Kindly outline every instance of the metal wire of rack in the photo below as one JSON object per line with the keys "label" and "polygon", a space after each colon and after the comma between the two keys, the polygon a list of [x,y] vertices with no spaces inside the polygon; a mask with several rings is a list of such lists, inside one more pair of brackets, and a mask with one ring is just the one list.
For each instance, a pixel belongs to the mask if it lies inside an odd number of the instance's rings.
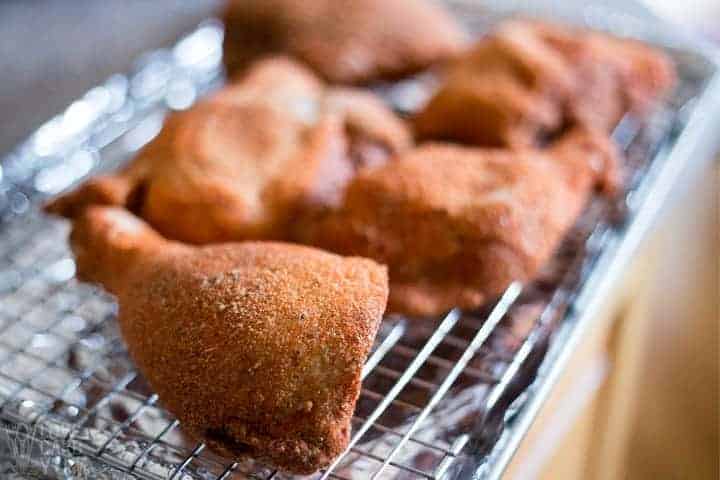
{"label": "metal wire of rack", "polygon": [[[75,281],[73,260],[65,241],[68,224],[39,214],[36,204],[91,173],[120,164],[159,131],[164,110],[188,108],[198,96],[220,84],[220,27],[213,22],[203,25],[170,50],[154,52],[142,60],[133,75],[113,77],[45,125],[3,163],[4,175],[0,189],[0,346],[0,421],[16,435],[41,438],[40,449],[57,460],[52,467],[64,471],[77,465],[148,480],[177,479],[290,478],[250,459],[223,459],[183,434],[178,421],[164,409],[126,355],[114,318],[117,309],[111,298],[97,288]],[[709,74],[693,60],[677,56],[682,81],[671,102],[648,123],[641,126],[626,118],[613,134],[627,152],[629,177],[627,194],[614,203],[594,200],[551,264],[531,285],[512,284],[498,301],[476,312],[453,311],[433,322],[387,317],[363,371],[363,386],[353,421],[352,439],[346,452],[315,478],[366,478],[439,479],[487,472],[512,432],[513,420],[532,394],[532,382],[573,323],[573,304],[591,274],[597,274],[597,263],[642,205],[643,190],[663,161],[662,151],[682,130],[694,100],[702,91]],[[388,91],[389,100],[399,92]]]}

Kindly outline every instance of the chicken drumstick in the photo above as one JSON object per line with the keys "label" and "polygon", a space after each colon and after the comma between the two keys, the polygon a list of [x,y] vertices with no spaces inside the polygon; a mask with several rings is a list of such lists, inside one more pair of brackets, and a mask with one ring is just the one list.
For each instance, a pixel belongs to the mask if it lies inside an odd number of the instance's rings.
{"label": "chicken drumstick", "polygon": [[87,209],[74,223],[71,239],[81,279],[98,282],[118,297],[120,328],[132,357],[166,407],[180,419],[184,428],[219,452],[230,457],[247,454],[291,472],[310,473],[330,463],[347,446],[352,412],[359,393],[361,371],[385,308],[387,296],[387,270],[368,259],[345,258],[308,247],[278,243],[253,242],[196,247],[165,240],[142,221],[124,209],[98,206]]}

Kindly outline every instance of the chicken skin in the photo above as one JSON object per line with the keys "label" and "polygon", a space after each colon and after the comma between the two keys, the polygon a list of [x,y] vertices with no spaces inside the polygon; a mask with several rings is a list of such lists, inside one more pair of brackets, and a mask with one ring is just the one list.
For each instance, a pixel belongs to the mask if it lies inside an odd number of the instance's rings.
{"label": "chicken skin", "polygon": [[604,135],[574,130],[546,151],[525,149],[518,151],[471,148],[448,144],[428,144],[408,152],[391,164],[361,173],[348,187],[341,208],[308,227],[300,240],[333,251],[372,258],[389,267],[390,277],[389,311],[416,316],[437,315],[453,307],[474,308],[500,294],[514,280],[529,281],[552,255],[566,232],[576,220],[594,189],[612,193],[619,184],[618,156],[615,148]]}
{"label": "chicken skin", "polygon": [[92,179],[77,190],[56,200],[47,207],[48,211],[72,218],[90,204],[123,205],[140,216],[166,237],[197,244],[250,239],[284,239],[299,216],[336,205],[346,184],[360,167],[381,164],[410,144],[410,135],[403,123],[372,94],[354,89],[327,88],[305,68],[288,60],[279,58],[261,61],[238,83],[232,84],[189,110],[170,115],[161,133],[122,172]]}
{"label": "chicken skin", "polygon": [[438,5],[426,0],[230,0],[227,5],[224,16],[225,27],[224,56],[226,67],[231,74],[241,71],[254,59],[275,53],[288,54],[301,59],[327,81],[342,84],[365,84],[372,81],[396,78],[422,70],[437,62],[445,60],[459,53],[465,42],[464,34],[451,16]]}
{"label": "chicken skin", "polygon": [[270,242],[229,243],[198,247],[165,240],[141,220],[122,208],[94,206],[86,209],[74,223],[70,241],[76,256],[79,279],[98,282],[118,297],[120,327],[131,356],[165,406],[178,417],[184,429],[226,457],[248,455],[293,473],[311,473],[329,463],[347,447],[352,413],[359,394],[361,373],[385,308],[388,291],[386,269],[367,259],[345,258],[308,247]]}
{"label": "chicken skin", "polygon": [[671,60],[664,53],[632,40],[615,38],[601,33],[534,21],[514,20],[502,24],[450,67],[439,89],[413,120],[417,135],[420,139],[455,140],[475,145],[516,147],[536,145],[548,137],[556,136],[570,125],[610,131],[627,111],[642,114],[674,86],[675,74]]}

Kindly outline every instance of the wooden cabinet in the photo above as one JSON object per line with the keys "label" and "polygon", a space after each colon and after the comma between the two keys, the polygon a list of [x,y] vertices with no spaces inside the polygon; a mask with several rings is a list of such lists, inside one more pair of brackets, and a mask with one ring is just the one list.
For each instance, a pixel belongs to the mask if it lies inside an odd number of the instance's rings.
{"label": "wooden cabinet", "polygon": [[718,303],[719,299],[718,270],[720,240],[718,236],[718,185],[720,170],[716,164],[665,216],[656,230],[642,246],[624,280],[611,297],[602,316],[595,321],[576,350],[570,363],[517,452],[505,474],[505,479],[576,479],[601,480],[656,478],[718,479]]}

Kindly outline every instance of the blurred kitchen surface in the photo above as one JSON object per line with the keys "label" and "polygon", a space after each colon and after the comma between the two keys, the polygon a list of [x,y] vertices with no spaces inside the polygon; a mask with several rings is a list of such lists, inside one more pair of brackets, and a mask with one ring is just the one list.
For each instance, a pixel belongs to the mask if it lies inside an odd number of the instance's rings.
{"label": "blurred kitchen surface", "polygon": [[[644,342],[647,353],[643,362],[647,372],[641,381],[639,404],[644,406],[635,420],[626,478],[718,478],[718,269],[718,164],[686,175],[684,192],[665,213],[662,225],[645,250],[657,252],[650,263],[656,266],[646,275],[653,295],[651,314],[655,326]],[[90,88],[114,73],[127,71],[135,58],[144,51],[171,44],[176,38],[216,11],[221,0],[0,0],[0,158],[34,129]],[[720,0],[642,0],[656,13],[690,32],[720,41]],[[717,134],[711,140],[720,141]]]}
{"label": "blurred kitchen surface", "polygon": [[672,23],[683,27],[690,28],[719,42],[720,42],[720,1],[715,0],[640,0],[658,15]]}
{"label": "blurred kitchen surface", "polygon": [[112,74],[127,71],[135,58],[144,51],[171,44],[184,32],[188,31],[217,10],[220,0],[0,0],[0,155],[7,152],[43,122],[62,110],[73,100]]}

